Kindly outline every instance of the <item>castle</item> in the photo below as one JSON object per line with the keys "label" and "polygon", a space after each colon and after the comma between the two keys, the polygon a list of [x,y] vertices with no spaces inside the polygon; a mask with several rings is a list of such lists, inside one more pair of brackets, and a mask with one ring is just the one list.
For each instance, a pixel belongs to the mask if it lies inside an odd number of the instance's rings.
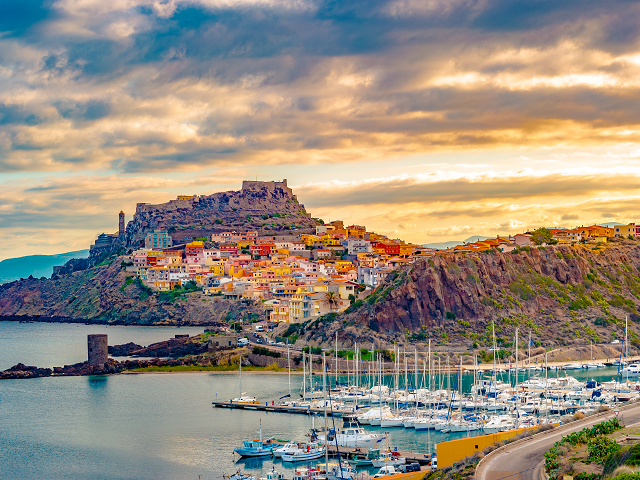
{"label": "castle", "polygon": [[288,187],[287,183],[287,179],[280,182],[276,181],[262,182],[264,181],[254,181],[244,180],[242,184],[242,190],[258,189],[265,188],[271,192],[273,192],[277,189],[283,190],[293,197],[292,189]]}

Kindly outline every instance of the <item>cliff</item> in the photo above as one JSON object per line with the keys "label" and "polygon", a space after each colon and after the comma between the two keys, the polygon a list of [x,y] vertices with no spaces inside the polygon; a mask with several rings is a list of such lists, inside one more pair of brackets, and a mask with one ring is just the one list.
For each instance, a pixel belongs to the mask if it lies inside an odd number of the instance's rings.
{"label": "cliff", "polygon": [[158,325],[225,325],[229,322],[252,316],[264,314],[261,308],[215,297],[203,297],[201,292],[186,293],[173,299],[162,301],[147,288],[126,273],[117,259],[107,264],[75,272],[52,279],[26,279],[0,286],[0,318],[7,320],[24,320],[33,319],[58,322],[75,321],[95,323]]}
{"label": "cliff", "polygon": [[522,249],[509,253],[494,251],[479,253],[445,253],[414,263],[393,274],[367,298],[353,305],[335,319],[327,318],[301,326],[298,332],[313,342],[330,344],[337,331],[342,343],[349,344],[357,339],[361,342],[420,341],[431,339],[435,346],[449,343],[491,345],[492,319],[494,323],[499,346],[512,343],[516,327],[520,327],[521,339],[532,331],[532,342],[549,346],[571,343],[607,342],[614,338],[623,339],[625,316],[629,319],[629,339],[640,345],[639,324],[640,318],[640,248],[637,241],[619,240],[613,244],[599,247],[580,245]]}

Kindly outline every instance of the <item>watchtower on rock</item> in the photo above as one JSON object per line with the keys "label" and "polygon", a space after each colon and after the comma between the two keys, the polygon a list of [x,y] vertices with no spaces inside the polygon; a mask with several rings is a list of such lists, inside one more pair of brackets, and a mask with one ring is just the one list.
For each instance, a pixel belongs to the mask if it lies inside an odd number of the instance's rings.
{"label": "watchtower on rock", "polygon": [[88,349],[88,361],[90,365],[94,367],[103,368],[105,363],[108,361],[108,335],[104,334],[94,334],[92,335],[88,335],[87,339]]}
{"label": "watchtower on rock", "polygon": [[125,215],[123,211],[120,211],[119,216],[119,226],[118,235],[121,236],[125,234]]}

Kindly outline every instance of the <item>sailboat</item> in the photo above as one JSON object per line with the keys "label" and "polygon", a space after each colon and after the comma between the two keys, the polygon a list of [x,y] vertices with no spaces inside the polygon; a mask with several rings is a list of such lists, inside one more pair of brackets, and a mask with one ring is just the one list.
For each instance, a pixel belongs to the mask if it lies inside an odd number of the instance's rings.
{"label": "sailboat", "polygon": [[240,396],[231,400],[231,403],[240,404],[256,405],[260,403],[256,398],[252,396],[248,396],[246,392],[242,392],[241,383],[241,376],[242,356],[240,356],[239,365],[239,384]]}

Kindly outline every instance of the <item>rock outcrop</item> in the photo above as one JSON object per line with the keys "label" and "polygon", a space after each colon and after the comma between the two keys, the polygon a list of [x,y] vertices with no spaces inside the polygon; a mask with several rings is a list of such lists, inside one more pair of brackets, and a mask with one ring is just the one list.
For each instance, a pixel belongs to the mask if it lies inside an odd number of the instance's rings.
{"label": "rock outcrop", "polygon": [[264,315],[264,311],[258,307],[216,297],[206,297],[200,292],[189,293],[170,301],[162,301],[139,281],[131,281],[132,277],[126,274],[119,257],[109,264],[75,272],[52,279],[25,279],[0,286],[0,320],[67,322],[155,325],[207,325],[221,327],[229,322],[251,316]]}
{"label": "rock outcrop", "polygon": [[166,203],[156,205],[139,203],[132,221],[126,227],[126,246],[137,247],[144,241],[144,235],[148,232],[160,229],[169,231],[175,243],[187,238],[207,237],[213,233],[232,229],[239,231],[257,230],[261,235],[276,234],[294,229],[297,231],[314,229],[317,224],[306,211],[304,206],[300,203],[285,182],[244,182],[242,190],[222,192],[206,196],[198,196],[185,200],[172,200]]}

